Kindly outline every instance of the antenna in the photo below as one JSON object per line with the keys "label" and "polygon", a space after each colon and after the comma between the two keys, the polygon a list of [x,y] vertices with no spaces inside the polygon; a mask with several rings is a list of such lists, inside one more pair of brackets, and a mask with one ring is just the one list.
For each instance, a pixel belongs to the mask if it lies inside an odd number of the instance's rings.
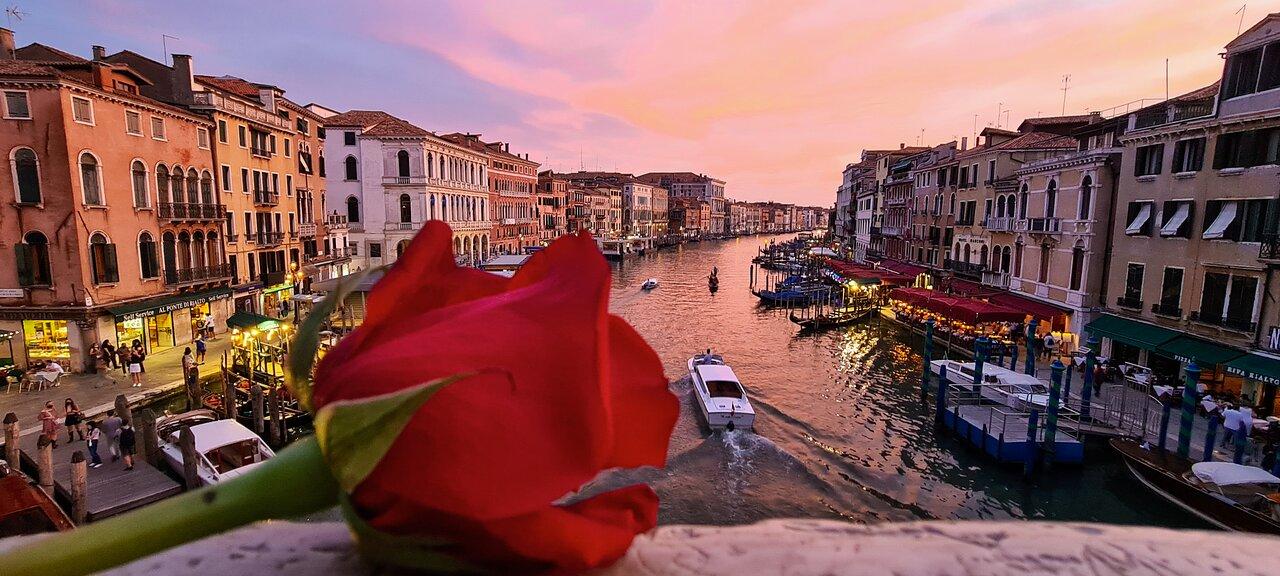
{"label": "antenna", "polygon": [[1169,60],[1170,59],[1166,58],[1165,63],[1165,79],[1166,97],[1166,101],[1170,100],[1169,99]]}
{"label": "antenna", "polygon": [[166,65],[171,64],[167,47],[167,39],[181,40],[178,37],[165,34],[162,34],[162,43],[164,54],[164,61]]}
{"label": "antenna", "polygon": [[1239,24],[1237,30],[1237,36],[1239,36],[1242,31],[1243,22],[1244,20],[1247,7],[1247,3],[1242,5],[1240,9],[1235,12],[1236,14],[1240,14]]}
{"label": "antenna", "polygon": [[1064,75],[1062,80],[1063,84],[1062,90],[1063,94],[1062,114],[1065,115],[1066,103],[1067,99],[1067,95],[1071,78],[1070,74]]}
{"label": "antenna", "polygon": [[8,27],[12,28],[14,19],[21,22],[28,13],[21,11],[20,7],[17,4],[6,7],[5,12],[8,24]]}
{"label": "antenna", "polygon": [[1001,126],[1001,118],[1003,114],[1003,102],[998,102],[996,120],[995,127],[1000,128]]}

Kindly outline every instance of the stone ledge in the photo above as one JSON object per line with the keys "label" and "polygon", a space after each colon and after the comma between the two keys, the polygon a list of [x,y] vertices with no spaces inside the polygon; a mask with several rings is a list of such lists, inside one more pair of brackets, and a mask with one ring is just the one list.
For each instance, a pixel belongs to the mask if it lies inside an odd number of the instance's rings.
{"label": "stone ledge", "polygon": [[[595,576],[708,576],[768,574],[809,575],[961,576],[965,575],[1052,576],[1077,575],[1170,576],[1211,574],[1256,575],[1280,573],[1270,552],[1276,549],[1280,539],[1258,535],[1074,523],[1024,522],[920,522],[865,525],[809,520],[775,520],[747,526],[666,526],[637,539],[626,556],[617,565],[597,572]],[[370,576],[386,574],[360,562],[344,524],[271,522],[251,526],[156,555],[105,573],[109,576],[310,575],[325,574]],[[20,539],[0,540],[0,549],[6,549]]]}

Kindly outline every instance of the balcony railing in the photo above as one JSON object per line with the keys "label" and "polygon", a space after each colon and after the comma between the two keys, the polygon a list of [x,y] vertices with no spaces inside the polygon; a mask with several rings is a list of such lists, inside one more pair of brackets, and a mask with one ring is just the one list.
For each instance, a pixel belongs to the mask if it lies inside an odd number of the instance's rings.
{"label": "balcony railing", "polygon": [[979,263],[966,262],[948,259],[944,261],[944,268],[960,274],[976,277],[980,277],[987,267]]}
{"label": "balcony railing", "polygon": [[240,234],[225,234],[225,238],[228,243],[234,243],[238,242],[240,238]]}
{"label": "balcony railing", "polygon": [[1280,233],[1272,232],[1264,233],[1259,252],[1259,259],[1264,260],[1280,260]]}
{"label": "balcony railing", "polygon": [[1137,310],[1141,310],[1143,305],[1140,298],[1121,296],[1117,298],[1116,303],[1119,307]]}
{"label": "balcony railing", "polygon": [[1181,318],[1183,311],[1177,304],[1169,303],[1156,303],[1151,306],[1151,311],[1155,314],[1168,317]]}
{"label": "balcony railing", "polygon": [[274,246],[283,243],[284,239],[284,232],[263,232],[258,235],[257,239],[259,244],[265,246]]}
{"label": "balcony railing", "polygon": [[307,222],[309,223],[300,223],[298,230],[298,235],[302,237],[315,237],[317,230],[317,225],[314,223]]}
{"label": "balcony railing", "polygon": [[164,271],[164,281],[166,285],[176,285],[227,280],[231,278],[231,266],[227,264],[217,264],[208,266],[177,269]]}
{"label": "balcony railing", "polygon": [[983,271],[982,276],[981,283],[985,285],[1006,289],[1009,288],[1010,274],[1006,272],[990,271]]}
{"label": "balcony railing", "polygon": [[176,203],[160,202],[158,206],[159,218],[174,221],[190,221],[199,220],[210,221],[225,219],[225,207],[217,204],[185,203]]}
{"label": "balcony railing", "polygon": [[1193,321],[1209,325],[1216,326],[1230,330],[1244,332],[1253,332],[1256,328],[1256,323],[1247,318],[1234,318],[1223,315],[1205,315],[1197,311],[1191,313],[1190,318]]}
{"label": "balcony railing", "polygon": [[279,193],[263,190],[255,190],[253,194],[254,202],[255,205],[275,206],[279,203]]}
{"label": "balcony railing", "polygon": [[1057,217],[1048,217],[1046,218],[1025,218],[1017,221],[1015,227],[1016,231],[1044,234],[1057,234],[1061,233],[1061,225],[1062,219]]}
{"label": "balcony railing", "polygon": [[424,185],[428,183],[428,178],[425,176],[399,176],[394,175],[390,176],[384,176],[382,179],[383,184],[396,185]]}
{"label": "balcony railing", "polygon": [[1013,230],[1014,218],[1010,217],[989,217],[985,223],[985,227],[988,231],[997,232],[1008,232]]}
{"label": "balcony railing", "polygon": [[1163,108],[1157,108],[1149,111],[1134,115],[1133,128],[1138,129],[1146,128],[1212,115],[1214,112],[1216,96],[1198,100],[1167,105]]}
{"label": "balcony railing", "polygon": [[409,222],[387,222],[384,227],[384,230],[391,231],[403,231],[414,230],[416,227],[421,225],[421,223]]}
{"label": "balcony railing", "polygon": [[880,228],[880,230],[882,235],[888,237],[900,237],[904,235],[904,229],[899,227],[893,226],[884,226]]}
{"label": "balcony railing", "polygon": [[345,215],[335,214],[327,215],[325,223],[327,229],[331,230],[340,229],[344,229],[348,227],[348,217]]}
{"label": "balcony railing", "polygon": [[252,155],[258,157],[269,158],[273,155],[270,149],[256,146],[252,146],[250,150]]}

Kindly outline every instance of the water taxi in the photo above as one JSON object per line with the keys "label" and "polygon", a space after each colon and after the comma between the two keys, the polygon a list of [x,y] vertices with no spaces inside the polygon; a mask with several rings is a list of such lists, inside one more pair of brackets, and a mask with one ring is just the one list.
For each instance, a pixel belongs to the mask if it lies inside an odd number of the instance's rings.
{"label": "water taxi", "polygon": [[276,455],[262,440],[246,427],[231,419],[218,419],[215,412],[203,409],[160,418],[156,423],[157,433],[162,443],[161,450],[164,459],[173,470],[180,475],[184,473],[184,457],[179,441],[182,430],[189,429],[194,437],[195,450],[199,456],[196,469],[200,485],[209,485],[233,478]]}
{"label": "water taxi", "polygon": [[946,366],[946,376],[950,385],[972,393],[980,393],[981,397],[1018,410],[1045,410],[1048,404],[1049,386],[1041,380],[1033,376],[1020,373],[992,364],[984,364],[981,386],[975,386],[973,379],[975,366],[972,362],[964,363],[951,360],[933,360],[930,368],[933,374],[940,375],[942,367]]}
{"label": "water taxi", "polygon": [[695,355],[688,360],[688,369],[693,383],[697,406],[711,429],[733,431],[737,429],[749,430],[753,428],[755,417],[754,411],[738,378],[731,368],[726,365],[721,355],[712,354],[708,349],[708,353]]}
{"label": "water taxi", "polygon": [[644,290],[651,290],[657,288],[659,284],[657,278],[649,278],[642,284],[641,289]]}

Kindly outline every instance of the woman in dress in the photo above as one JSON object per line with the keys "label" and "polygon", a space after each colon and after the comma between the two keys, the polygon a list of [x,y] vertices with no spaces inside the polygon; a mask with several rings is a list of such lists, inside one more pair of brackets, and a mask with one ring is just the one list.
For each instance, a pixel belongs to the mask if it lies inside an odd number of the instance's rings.
{"label": "woman in dress", "polygon": [[58,431],[57,416],[54,407],[53,401],[47,401],[38,418],[41,423],[41,434],[51,443],[53,448],[57,448]]}
{"label": "woman in dress", "polygon": [[64,424],[68,433],[68,443],[74,442],[77,434],[80,440],[85,440],[85,432],[84,417],[82,412],[72,398],[66,398],[64,402]]}
{"label": "woman in dress", "polygon": [[135,349],[128,352],[127,368],[132,382],[132,387],[142,387],[142,356]]}

